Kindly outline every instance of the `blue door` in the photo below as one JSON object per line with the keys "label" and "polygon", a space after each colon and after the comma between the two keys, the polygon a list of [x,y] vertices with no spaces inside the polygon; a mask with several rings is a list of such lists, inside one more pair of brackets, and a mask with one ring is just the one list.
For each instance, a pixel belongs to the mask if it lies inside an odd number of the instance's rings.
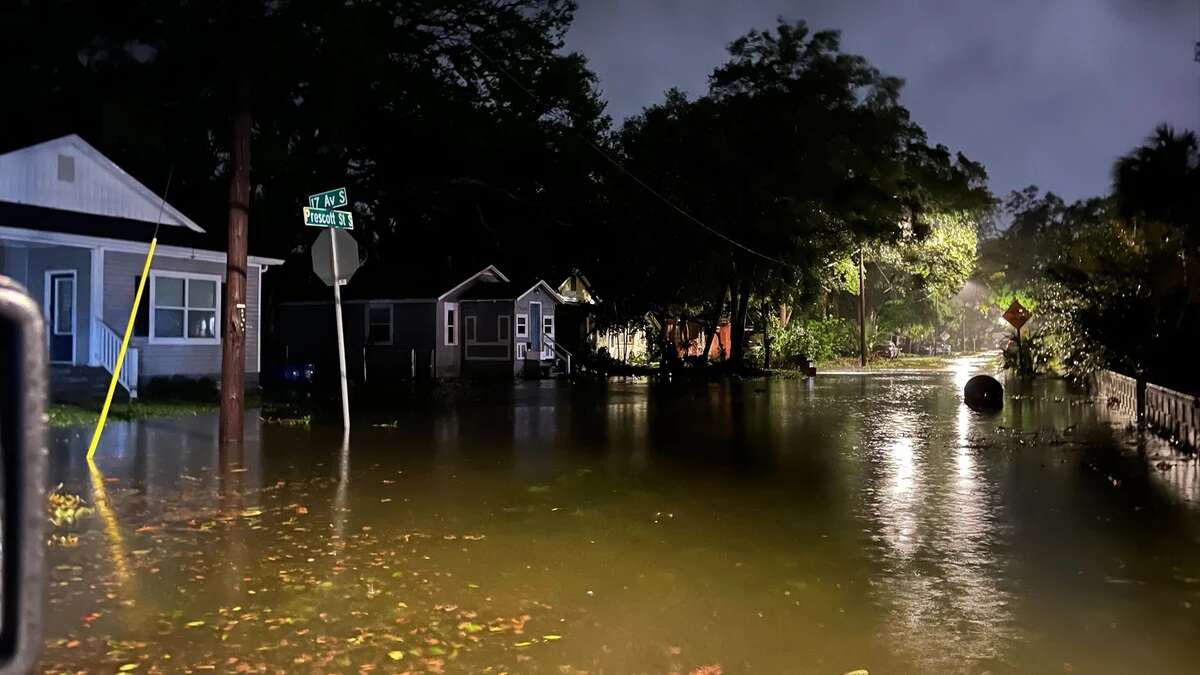
{"label": "blue door", "polygon": [[537,353],[542,352],[542,310],[541,303],[537,302],[531,302],[529,310],[529,330],[531,338],[531,344],[530,351]]}
{"label": "blue door", "polygon": [[67,272],[52,272],[47,275],[48,285],[46,289],[47,296],[49,347],[50,361],[56,363],[73,363],[75,358],[76,301],[76,274],[72,271]]}

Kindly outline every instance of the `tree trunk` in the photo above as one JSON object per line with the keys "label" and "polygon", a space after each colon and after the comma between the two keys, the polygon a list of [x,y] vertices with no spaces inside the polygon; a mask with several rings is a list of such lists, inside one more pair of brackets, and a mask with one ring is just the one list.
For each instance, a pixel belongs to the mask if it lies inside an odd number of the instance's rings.
{"label": "tree trunk", "polygon": [[779,320],[781,329],[786,329],[790,323],[793,313],[793,308],[787,304],[781,304],[779,310]]}
{"label": "tree trunk", "polygon": [[761,303],[761,315],[763,336],[764,358],[764,369],[768,371],[771,367],[771,352],[769,328],[769,316],[768,305],[764,299]]}
{"label": "tree trunk", "polygon": [[714,310],[710,318],[709,324],[707,327],[707,336],[705,342],[703,354],[707,363],[707,356],[710,352],[711,346],[719,328],[720,318],[724,309],[725,301],[728,290],[724,289],[714,306]]}
{"label": "tree trunk", "polygon": [[223,321],[226,328],[222,343],[222,371],[221,375],[219,435],[222,442],[240,443],[243,439],[245,356],[247,248],[250,189],[250,142],[252,123],[251,100],[251,82],[248,73],[241,73],[237,80],[235,98],[236,111],[233,120],[231,157],[232,169],[228,231],[227,266]]}
{"label": "tree trunk", "polygon": [[748,312],[749,290],[745,282],[740,282],[732,294],[734,299],[731,309],[731,334],[730,357],[731,365],[736,369],[741,369],[744,365],[745,326]]}

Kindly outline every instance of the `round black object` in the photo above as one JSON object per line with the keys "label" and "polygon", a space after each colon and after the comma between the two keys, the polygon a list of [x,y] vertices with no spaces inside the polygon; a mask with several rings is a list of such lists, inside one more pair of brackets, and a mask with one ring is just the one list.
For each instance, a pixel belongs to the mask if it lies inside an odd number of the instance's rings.
{"label": "round black object", "polygon": [[997,410],[1003,407],[1003,387],[999,381],[989,375],[978,375],[969,379],[964,388],[964,401],[971,408],[977,410]]}

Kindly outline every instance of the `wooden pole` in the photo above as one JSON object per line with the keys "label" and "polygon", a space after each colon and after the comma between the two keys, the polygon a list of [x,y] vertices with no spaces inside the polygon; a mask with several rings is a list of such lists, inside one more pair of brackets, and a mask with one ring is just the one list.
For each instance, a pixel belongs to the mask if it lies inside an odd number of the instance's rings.
{"label": "wooden pole", "polygon": [[865,368],[867,364],[866,315],[866,292],[865,275],[864,246],[859,252],[859,302],[860,346],[860,366]]}
{"label": "wooden pole", "polygon": [[236,84],[236,111],[233,119],[231,156],[232,168],[228,230],[227,262],[223,321],[226,329],[222,342],[222,361],[219,432],[221,441],[240,443],[243,438],[244,413],[247,247],[250,192],[250,144],[252,117],[250,100],[251,84],[248,74],[242,72]]}

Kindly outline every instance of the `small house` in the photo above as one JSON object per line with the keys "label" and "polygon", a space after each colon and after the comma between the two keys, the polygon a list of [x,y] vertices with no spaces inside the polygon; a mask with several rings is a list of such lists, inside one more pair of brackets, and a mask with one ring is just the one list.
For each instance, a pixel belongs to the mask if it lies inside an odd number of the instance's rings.
{"label": "small house", "polygon": [[[557,344],[556,310],[566,301],[543,280],[517,284],[493,265],[456,281],[407,281],[393,276],[394,293],[378,290],[389,283],[387,274],[376,274],[376,283],[363,285],[365,292],[357,290],[354,279],[344,288],[343,321],[348,375],[358,382],[375,383],[406,379],[475,377],[542,377],[569,372],[572,352]],[[337,354],[332,301],[287,301],[279,305],[277,325],[282,359],[291,362],[308,362],[330,371]]]}
{"label": "small house", "polygon": [[[139,386],[152,378],[169,376],[218,377],[221,367],[222,309],[226,256],[210,244],[204,229],[126,172],[77,135],[69,135],[0,155],[0,273],[21,283],[44,308],[52,392],[61,398],[102,393],[111,377],[151,238],[160,219],[159,241],[119,383],[131,398],[137,396]],[[246,345],[245,373],[249,383],[256,383],[260,367],[259,338],[262,276],[278,259],[250,255],[247,268]]]}

